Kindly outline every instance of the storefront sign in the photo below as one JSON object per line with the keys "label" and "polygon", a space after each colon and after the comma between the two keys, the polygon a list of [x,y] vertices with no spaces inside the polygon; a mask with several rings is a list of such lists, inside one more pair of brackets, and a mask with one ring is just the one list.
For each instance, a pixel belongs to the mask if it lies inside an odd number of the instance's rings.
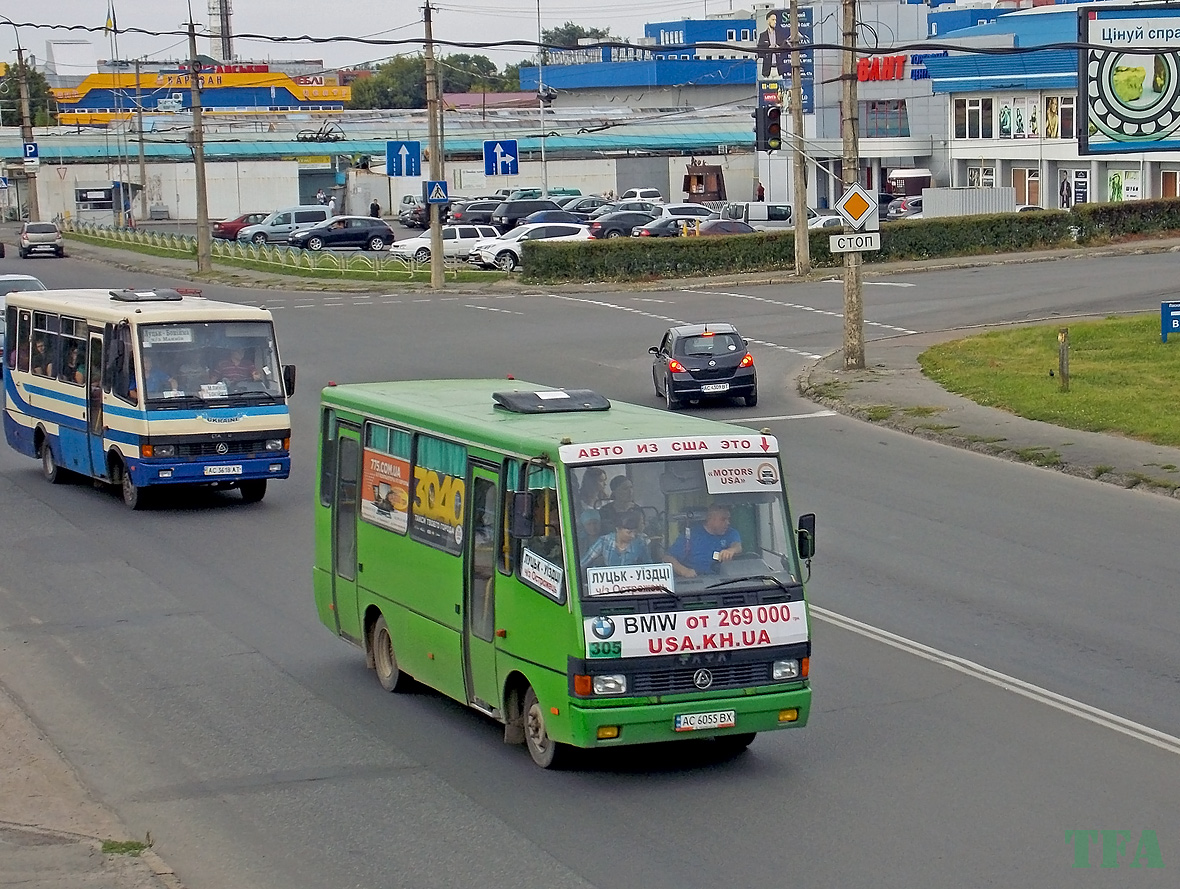
{"label": "storefront sign", "polygon": [[857,65],[857,80],[863,82],[870,81],[897,80],[904,79],[905,64],[908,59],[905,55],[876,57],[859,59]]}

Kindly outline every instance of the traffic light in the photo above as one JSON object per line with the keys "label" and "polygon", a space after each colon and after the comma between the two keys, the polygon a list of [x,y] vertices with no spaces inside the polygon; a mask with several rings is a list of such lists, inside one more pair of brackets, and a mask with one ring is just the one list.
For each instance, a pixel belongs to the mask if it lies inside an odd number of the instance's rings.
{"label": "traffic light", "polygon": [[768,105],[759,107],[756,118],[756,150],[769,152],[779,150],[782,146],[782,108],[778,105]]}

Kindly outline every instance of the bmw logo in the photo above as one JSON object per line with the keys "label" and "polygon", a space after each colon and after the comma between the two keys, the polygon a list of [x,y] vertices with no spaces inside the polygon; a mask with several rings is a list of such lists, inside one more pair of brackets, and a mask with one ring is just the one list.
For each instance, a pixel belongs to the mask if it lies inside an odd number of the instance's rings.
{"label": "bmw logo", "polygon": [[229,449],[228,445],[224,442],[221,442],[216,445],[216,451],[219,455],[223,455],[227,454]]}
{"label": "bmw logo", "polygon": [[604,639],[608,639],[615,633],[615,623],[610,617],[600,616],[595,619],[592,624],[592,631],[597,638]]}
{"label": "bmw logo", "polygon": [[693,682],[696,687],[700,689],[708,689],[713,683],[713,677],[710,671],[702,668],[695,671],[693,678]]}

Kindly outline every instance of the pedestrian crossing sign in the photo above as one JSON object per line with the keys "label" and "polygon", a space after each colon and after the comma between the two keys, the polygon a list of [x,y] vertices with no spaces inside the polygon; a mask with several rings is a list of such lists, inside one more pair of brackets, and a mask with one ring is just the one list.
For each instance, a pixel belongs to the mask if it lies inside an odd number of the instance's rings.
{"label": "pedestrian crossing sign", "polygon": [[449,202],[447,181],[443,180],[428,180],[423,182],[423,195],[424,201],[428,204],[444,204]]}

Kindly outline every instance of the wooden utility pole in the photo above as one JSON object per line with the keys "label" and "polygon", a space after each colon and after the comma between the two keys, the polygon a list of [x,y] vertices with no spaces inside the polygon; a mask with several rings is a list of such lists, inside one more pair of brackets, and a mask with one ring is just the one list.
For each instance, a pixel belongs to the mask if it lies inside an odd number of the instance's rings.
{"label": "wooden utility pole", "polygon": [[790,94],[792,129],[793,163],[793,201],[792,214],[795,236],[794,249],[796,277],[808,275],[811,267],[807,208],[806,166],[803,146],[802,71],[800,45],[799,8],[798,0],[790,0],[791,32],[791,87]]}
{"label": "wooden utility pole", "polygon": [[201,64],[198,59],[195,22],[189,20],[188,25],[190,58],[189,62],[192,114],[192,130],[191,134],[195,171],[197,226],[197,272],[207,273],[212,271],[212,247],[207,198],[206,176],[204,155],[201,95]]}
{"label": "wooden utility pole", "polygon": [[[859,180],[860,161],[857,131],[858,121],[856,66],[856,0],[842,0],[843,21],[842,26],[844,48],[843,53],[842,78],[843,89],[842,114],[843,157],[842,162],[842,185],[845,190]],[[865,365],[861,268],[861,256],[859,252],[847,252],[844,257],[844,369],[863,369]]]}
{"label": "wooden utility pole", "polygon": [[[21,127],[22,139],[25,144],[31,144],[35,142],[30,107],[30,97],[26,66],[23,54],[23,48],[18,45],[17,49],[18,67],[18,84],[21,118]],[[26,181],[26,199],[28,211],[28,221],[33,222],[40,221],[39,201],[36,178],[36,166],[31,166],[26,159],[24,169]]]}
{"label": "wooden utility pole", "polygon": [[140,81],[141,64],[139,59],[135,59],[136,83],[136,112],[138,136],[138,155],[140,190],[140,203],[139,218],[142,223],[148,218],[147,187],[143,119],[143,102]]}
{"label": "wooden utility pole", "polygon": [[[440,105],[435,64],[430,1],[426,0],[424,8],[425,39],[424,48],[424,64],[428,119],[430,180],[442,181],[442,146],[439,122]],[[428,203],[431,245],[431,286],[435,289],[442,289],[444,285],[444,262],[440,212],[440,204]]]}

